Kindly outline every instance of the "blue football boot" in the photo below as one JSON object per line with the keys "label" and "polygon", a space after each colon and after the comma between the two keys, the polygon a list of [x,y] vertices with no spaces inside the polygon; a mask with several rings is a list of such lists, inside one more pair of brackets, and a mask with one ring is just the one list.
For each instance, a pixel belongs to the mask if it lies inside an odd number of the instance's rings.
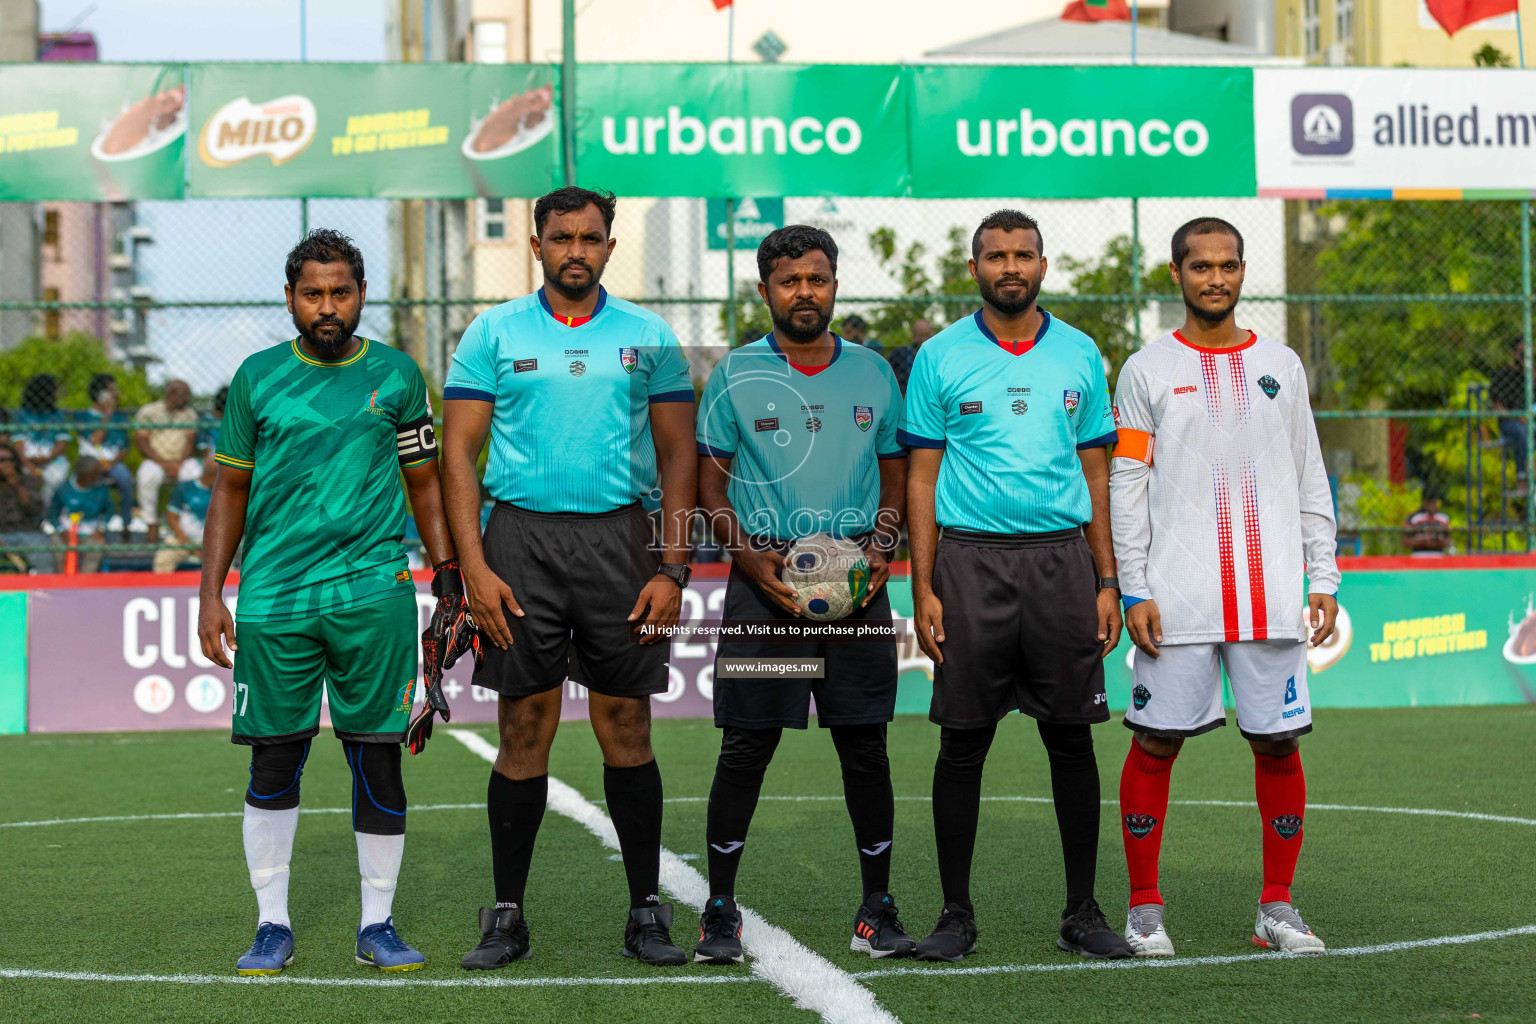
{"label": "blue football boot", "polygon": [[420,970],[424,963],[424,956],[404,942],[395,931],[391,917],[384,922],[372,925],[359,931],[356,946],[356,961],[360,964],[375,966],[387,972],[399,972]]}
{"label": "blue football boot", "polygon": [[252,947],[237,961],[237,974],[243,976],[266,976],[277,975],[293,961],[294,937],[290,928],[264,921],[259,926]]}

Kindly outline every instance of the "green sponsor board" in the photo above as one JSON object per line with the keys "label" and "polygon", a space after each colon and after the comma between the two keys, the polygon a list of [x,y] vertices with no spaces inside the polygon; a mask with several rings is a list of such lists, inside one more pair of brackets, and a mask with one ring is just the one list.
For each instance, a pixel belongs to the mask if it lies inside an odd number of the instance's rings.
{"label": "green sponsor board", "polygon": [[0,736],[26,732],[27,714],[27,607],[28,596],[25,591],[0,592]]}
{"label": "green sponsor board", "polygon": [[1085,198],[1109,196],[1250,196],[1256,193],[1252,114],[1253,72],[1246,68],[1168,68],[938,65],[913,67],[909,125],[912,195],[923,197],[1027,196],[1041,198]]}
{"label": "green sponsor board", "polygon": [[905,71],[895,66],[841,66],[608,64],[583,66],[578,70],[578,175],[581,184],[645,196],[822,195],[893,196],[907,193]]}
{"label": "green sponsor board", "polygon": [[172,199],[183,195],[183,145],[188,123],[182,65],[37,64],[0,66],[0,201]]}
{"label": "green sponsor board", "polygon": [[551,188],[558,174],[558,111],[553,68],[543,65],[403,64],[366,65],[252,64],[248,65],[193,65],[190,70],[192,102],[189,185],[195,196],[330,196],[438,198],[539,196]]}
{"label": "green sponsor board", "polygon": [[[1536,618],[1532,604],[1536,575],[1530,568],[1359,571],[1345,573],[1336,635],[1322,647],[1309,650],[1309,689],[1314,708],[1438,706],[1536,703]],[[905,634],[900,642],[898,713],[927,713],[933,666],[917,647],[915,637]],[[1124,712],[1130,700],[1132,647],[1125,636],[1104,664],[1110,709]],[[897,615],[910,620],[912,605],[908,582],[890,583],[892,606]]]}
{"label": "green sponsor board", "polygon": [[[755,250],[768,234],[784,225],[784,200],[780,198],[744,198],[736,201],[733,213],[734,229],[734,248]],[[729,242],[725,199],[708,199],[706,203],[707,213],[707,248],[711,250],[726,250]]]}

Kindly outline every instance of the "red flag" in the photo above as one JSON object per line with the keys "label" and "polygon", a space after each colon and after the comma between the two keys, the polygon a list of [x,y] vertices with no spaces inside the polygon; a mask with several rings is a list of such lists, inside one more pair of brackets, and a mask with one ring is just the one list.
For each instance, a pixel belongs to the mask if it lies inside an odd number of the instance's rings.
{"label": "red flag", "polygon": [[733,0],[712,0],[714,6],[716,10],[722,10],[733,5]]}
{"label": "red flag", "polygon": [[1082,22],[1111,21],[1131,21],[1130,10],[1125,0],[1073,0],[1064,8],[1060,20]]}
{"label": "red flag", "polygon": [[1518,13],[1518,0],[1426,0],[1427,9],[1436,22],[1451,36],[1467,25],[1503,14]]}

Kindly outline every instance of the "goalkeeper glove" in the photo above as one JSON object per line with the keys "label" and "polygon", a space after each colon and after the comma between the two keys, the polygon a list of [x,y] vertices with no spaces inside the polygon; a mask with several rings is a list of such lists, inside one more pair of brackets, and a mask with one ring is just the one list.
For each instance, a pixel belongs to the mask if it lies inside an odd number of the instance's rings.
{"label": "goalkeeper glove", "polygon": [[410,725],[407,734],[407,746],[412,754],[420,754],[431,734],[434,714],[440,714],[445,723],[450,720],[451,712],[441,688],[442,674],[464,654],[472,651],[477,667],[483,659],[479,637],[469,612],[457,559],[435,565],[432,590],[438,601],[428,628],[421,634],[425,684],[425,699],[422,711]]}

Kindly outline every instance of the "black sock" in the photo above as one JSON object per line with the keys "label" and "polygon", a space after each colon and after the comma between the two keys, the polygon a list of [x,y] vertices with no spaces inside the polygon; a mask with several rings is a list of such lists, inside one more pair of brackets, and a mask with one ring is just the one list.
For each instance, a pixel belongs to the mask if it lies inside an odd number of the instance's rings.
{"label": "black sock", "polygon": [[1049,756],[1053,795],[1064,860],[1067,892],[1066,914],[1073,913],[1094,894],[1100,820],[1100,779],[1094,754],[1091,731],[1089,725],[1053,725],[1042,722],[1037,726]]}
{"label": "black sock", "polygon": [[894,826],[894,802],[886,744],[886,728],[883,724],[832,727],[830,731],[841,762],[845,800],[852,824],[859,857],[863,896],[889,892],[891,851]]}
{"label": "black sock", "polygon": [[751,730],[728,726],[724,729],[721,750],[709,798],[706,829],[709,895],[734,898],[736,878],[750,824],[758,801],[765,772],[782,734],[781,729]]}
{"label": "black sock", "polygon": [[610,815],[619,840],[629,890],[632,910],[659,904],[659,867],[663,802],[662,779],[654,759],[642,765],[626,768],[604,767],[604,789]]}
{"label": "black sock", "polygon": [[946,904],[955,903],[971,910],[969,883],[977,830],[983,766],[997,727],[993,725],[974,730],[941,729],[940,752],[935,766],[933,788],[933,813],[941,884]]}
{"label": "black sock", "polygon": [[492,770],[487,798],[490,829],[496,908],[522,907],[535,839],[545,811],[548,792],[548,774],[522,780],[512,780]]}

